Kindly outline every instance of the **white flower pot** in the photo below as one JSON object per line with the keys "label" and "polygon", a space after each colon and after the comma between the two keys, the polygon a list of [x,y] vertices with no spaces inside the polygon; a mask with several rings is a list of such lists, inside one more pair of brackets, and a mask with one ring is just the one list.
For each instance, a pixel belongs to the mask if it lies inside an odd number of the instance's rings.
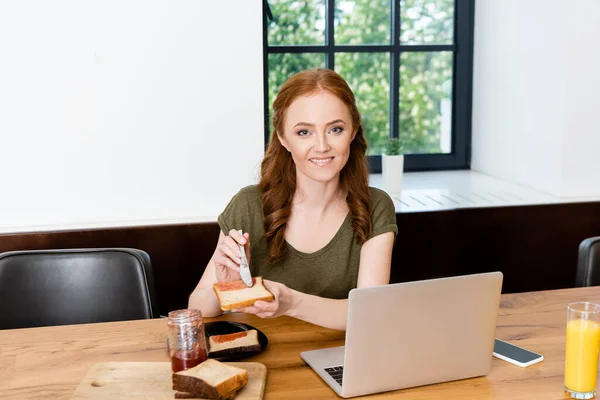
{"label": "white flower pot", "polygon": [[385,191],[389,193],[400,193],[402,186],[403,171],[404,159],[404,155],[388,155],[382,154],[382,173],[384,188]]}

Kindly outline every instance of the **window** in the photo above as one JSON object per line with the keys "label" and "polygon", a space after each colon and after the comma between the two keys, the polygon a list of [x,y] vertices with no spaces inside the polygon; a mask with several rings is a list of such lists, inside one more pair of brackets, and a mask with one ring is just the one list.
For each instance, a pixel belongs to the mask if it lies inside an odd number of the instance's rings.
{"label": "window", "polygon": [[273,101],[280,87],[291,75],[304,69],[320,67],[333,69],[342,75],[355,93],[369,145],[368,152],[371,172],[381,172],[381,155],[385,141],[391,137],[400,137],[405,143],[405,170],[409,171],[469,168],[470,158],[474,0],[265,0],[263,29],[265,98],[265,142],[270,137],[271,127],[270,117]]}

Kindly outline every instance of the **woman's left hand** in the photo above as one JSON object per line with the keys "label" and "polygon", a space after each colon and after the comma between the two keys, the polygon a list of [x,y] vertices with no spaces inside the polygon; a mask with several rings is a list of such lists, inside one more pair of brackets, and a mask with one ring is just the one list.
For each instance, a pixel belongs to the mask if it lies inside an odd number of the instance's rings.
{"label": "woman's left hand", "polygon": [[274,296],[274,300],[270,302],[264,301],[256,301],[254,305],[233,310],[235,312],[240,312],[254,314],[261,318],[271,318],[286,315],[291,315],[291,311],[293,310],[293,291],[283,284],[276,282],[267,280],[263,280],[264,285]]}

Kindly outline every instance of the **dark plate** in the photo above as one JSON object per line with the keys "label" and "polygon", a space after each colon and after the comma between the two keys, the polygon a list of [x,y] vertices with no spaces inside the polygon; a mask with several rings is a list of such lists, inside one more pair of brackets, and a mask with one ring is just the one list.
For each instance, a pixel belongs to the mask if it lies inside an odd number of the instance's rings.
{"label": "dark plate", "polygon": [[[205,332],[207,339],[207,346],[209,341],[207,337],[211,336],[234,333],[251,330],[253,329],[257,331],[258,340],[261,348],[259,351],[246,352],[224,357],[216,358],[221,361],[231,361],[246,358],[260,353],[265,350],[268,343],[268,338],[262,331],[250,325],[242,323],[225,321],[218,321],[214,322],[206,323],[205,328]],[[209,358],[212,358],[210,354],[209,352]]]}
{"label": "dark plate", "polygon": [[[208,345],[210,336],[234,333],[251,330],[253,329],[257,331],[258,340],[261,348],[259,351],[244,352],[224,357],[215,358],[221,361],[231,361],[238,360],[253,356],[258,354],[265,350],[265,349],[268,344],[268,338],[262,331],[250,325],[242,323],[225,321],[216,321],[214,322],[209,322],[205,324],[205,332],[207,347]],[[169,340],[167,336],[167,350],[169,347]],[[210,354],[209,352],[209,358],[213,358]]]}

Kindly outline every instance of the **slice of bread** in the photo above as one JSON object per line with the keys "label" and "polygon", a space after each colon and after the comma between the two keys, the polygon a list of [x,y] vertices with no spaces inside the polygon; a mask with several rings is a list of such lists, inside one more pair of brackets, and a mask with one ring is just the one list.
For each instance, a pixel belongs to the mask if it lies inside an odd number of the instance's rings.
{"label": "slice of bread", "polygon": [[174,398],[177,399],[200,399],[202,398],[198,395],[192,393],[176,391]]}
{"label": "slice of bread", "polygon": [[272,293],[267,290],[263,283],[262,277],[261,276],[253,278],[253,287],[247,287],[243,281],[241,280],[226,282],[217,282],[213,287],[220,304],[223,311],[226,311],[253,305],[255,301],[261,300],[266,301],[273,301],[274,297]]}
{"label": "slice of bread", "polygon": [[[199,395],[191,393],[185,392],[178,392],[180,391],[176,392],[174,398],[177,399],[205,399],[205,398]],[[236,397],[236,393],[234,393],[228,400],[232,400]]]}
{"label": "slice of bread", "polygon": [[249,330],[230,334],[209,336],[209,355],[216,358],[238,354],[247,352],[260,351],[261,347],[258,338],[258,334],[256,330]]}
{"label": "slice of bread", "polygon": [[[177,391],[174,396],[175,399],[196,399],[205,400],[206,398],[200,395],[195,394],[186,392],[183,392]],[[231,400],[235,399],[236,395],[237,392],[232,394],[232,396],[223,400]]]}
{"label": "slice of bread", "polygon": [[223,400],[227,400],[235,396],[237,392],[248,383],[248,374],[247,370],[222,363],[213,359],[210,359],[192,368],[174,373],[172,374],[173,388],[176,391],[206,399]]}

